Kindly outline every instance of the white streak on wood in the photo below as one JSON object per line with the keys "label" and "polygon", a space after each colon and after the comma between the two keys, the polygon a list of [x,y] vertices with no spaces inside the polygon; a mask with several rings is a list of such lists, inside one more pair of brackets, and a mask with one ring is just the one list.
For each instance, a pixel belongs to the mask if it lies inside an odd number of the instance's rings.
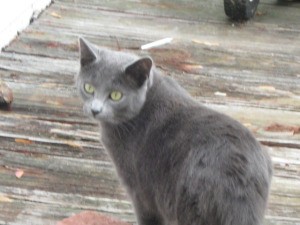
{"label": "white streak on wood", "polygon": [[147,44],[141,46],[141,49],[144,50],[150,49],[156,47],[167,44],[173,41],[173,38],[163,38],[165,39],[161,39]]}

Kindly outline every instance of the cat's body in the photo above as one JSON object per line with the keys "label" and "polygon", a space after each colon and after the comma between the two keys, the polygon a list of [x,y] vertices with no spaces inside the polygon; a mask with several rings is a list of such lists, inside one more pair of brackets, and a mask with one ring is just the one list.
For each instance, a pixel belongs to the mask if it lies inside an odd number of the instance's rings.
{"label": "cat's body", "polygon": [[[153,66],[149,58],[139,59],[129,55],[106,51],[98,50],[81,39],[81,70],[78,80],[79,90],[87,82],[94,82],[108,75],[103,74],[107,64],[106,59],[101,60],[98,56],[107,57],[111,54],[116,68],[111,70],[109,76],[114,77],[108,92],[115,90],[118,85],[129,85],[125,89],[121,88],[124,95],[122,102],[133,98],[131,91],[126,94],[127,90],[131,89],[136,94],[142,96],[139,100],[135,99],[141,106],[133,106],[128,102],[129,109],[120,101],[111,103],[120,105],[106,106],[109,100],[99,102],[99,98],[94,91],[93,97],[83,96],[85,103],[85,107],[95,111],[95,105],[103,107],[112,107],[129,116],[115,115],[115,119],[93,115],[99,120],[101,128],[102,142],[108,151],[116,167],[118,173],[132,199],[138,219],[139,225],[261,225],[268,195],[272,171],[269,156],[261,148],[249,131],[236,121],[222,114],[218,113],[199,104],[171,78],[160,75]],[[119,60],[117,54],[127,57],[128,61]],[[95,56],[90,58],[86,64],[86,57],[89,53]],[[134,74],[130,79],[123,79],[129,73]],[[134,113],[129,114],[130,109],[139,110]],[[95,91],[101,86],[99,81],[99,86],[95,85]],[[105,113],[101,107],[100,113]],[[103,61],[105,65],[99,66]],[[115,81],[121,78],[120,82]]]}

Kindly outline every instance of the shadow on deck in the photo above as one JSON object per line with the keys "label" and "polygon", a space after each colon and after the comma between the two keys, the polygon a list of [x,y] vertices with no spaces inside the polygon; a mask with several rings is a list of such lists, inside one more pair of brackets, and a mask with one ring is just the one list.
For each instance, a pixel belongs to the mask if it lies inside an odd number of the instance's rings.
{"label": "shadow on deck", "polygon": [[[235,24],[227,19],[223,11],[223,4],[222,0],[158,1],[144,0],[140,1],[56,0],[53,4],[0,54],[0,79],[9,85],[15,96],[11,111],[0,111],[0,224],[15,225],[27,225],[54,224],[61,219],[84,210],[93,210],[110,214],[130,222],[135,221],[131,205],[117,179],[114,170],[106,153],[98,141],[99,137],[97,126],[83,116],[80,101],[76,94],[73,80],[78,68],[77,37],[83,36],[100,45],[116,49],[129,50],[139,54],[149,54],[155,59],[158,68],[179,81],[196,99],[217,110],[235,118],[247,126],[270,152],[274,163],[275,171],[265,225],[289,225],[300,224],[300,3],[290,3],[286,6],[278,6],[275,0],[262,0],[255,18],[246,24]],[[166,37],[174,37],[174,41],[168,45],[147,51],[140,51],[139,47],[143,44]],[[20,179],[15,176],[22,175]]]}

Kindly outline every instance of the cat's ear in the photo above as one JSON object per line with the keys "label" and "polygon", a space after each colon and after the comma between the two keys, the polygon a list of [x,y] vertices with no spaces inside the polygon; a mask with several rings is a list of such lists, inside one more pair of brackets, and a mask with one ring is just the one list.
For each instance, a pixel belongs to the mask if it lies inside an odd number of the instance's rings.
{"label": "cat's ear", "polygon": [[80,53],[80,60],[81,66],[84,66],[89,64],[95,61],[97,57],[94,51],[92,44],[90,43],[86,40],[85,39],[80,37],[79,39]]}
{"label": "cat's ear", "polygon": [[129,82],[129,84],[134,86],[138,88],[142,86],[147,79],[149,78],[151,70],[153,63],[151,58],[147,57],[139,59],[130,65],[125,69],[125,77],[127,82]]}

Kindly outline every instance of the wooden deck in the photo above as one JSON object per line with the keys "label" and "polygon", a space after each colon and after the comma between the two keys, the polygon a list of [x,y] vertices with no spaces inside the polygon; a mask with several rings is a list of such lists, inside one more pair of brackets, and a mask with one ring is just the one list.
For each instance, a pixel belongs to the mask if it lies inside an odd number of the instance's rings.
{"label": "wooden deck", "polygon": [[[150,54],[156,62],[157,67],[176,79],[198,100],[217,110],[232,116],[247,126],[270,152],[272,156],[275,170],[265,225],[300,225],[300,2],[293,2],[286,5],[278,5],[276,0],[261,0],[256,18],[246,24],[237,24],[227,19],[224,13],[222,0],[159,0],[111,0],[107,1],[89,0],[56,0],[52,5],[0,54],[0,79],[8,84],[14,92],[14,101],[11,111],[0,111],[0,225],[51,225],[64,218],[84,210],[92,210],[106,213],[130,222],[135,221],[131,205],[116,177],[114,169],[105,151],[98,141],[99,137],[97,126],[82,115],[81,103],[76,93],[73,78],[78,68],[77,37],[83,36],[95,43],[115,49],[128,50],[140,54]],[[166,37],[173,37],[174,41],[168,45],[147,51],[140,51],[139,47],[143,44]]]}

